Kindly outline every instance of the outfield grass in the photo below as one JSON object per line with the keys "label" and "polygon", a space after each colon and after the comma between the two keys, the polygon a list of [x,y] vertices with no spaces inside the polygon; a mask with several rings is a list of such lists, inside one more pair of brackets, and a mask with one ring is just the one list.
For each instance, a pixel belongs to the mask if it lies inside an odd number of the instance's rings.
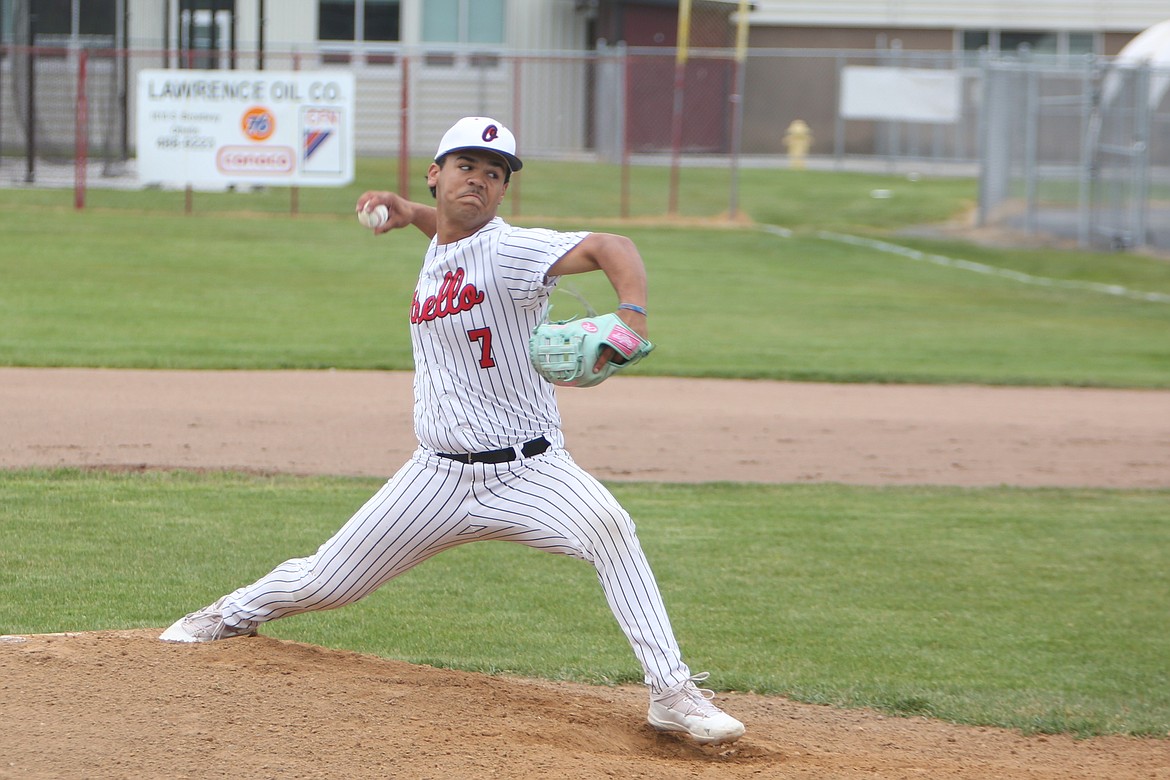
{"label": "outfield grass", "polygon": [[[621,484],[612,489],[636,519],[687,657],[723,688],[789,695],[795,699],[1044,732],[1117,733],[1164,736],[1170,731],[1170,691],[1166,675],[1165,596],[1170,590],[1170,528],[1165,521],[1168,491],[915,488]],[[109,474],[68,471],[0,472],[0,634],[164,626],[182,614],[258,577],[285,558],[309,554],[377,488],[373,480],[185,473]],[[640,681],[640,672],[605,603],[591,568],[578,561],[503,543],[470,545],[442,554],[349,608],[285,619],[264,628],[272,636],[456,668],[603,683]]]}
{"label": "outfield grass", "polygon": [[[631,227],[619,229],[636,239],[650,269],[654,357],[633,370],[648,374],[837,381],[927,382],[1170,387],[1170,303],[1145,302],[1092,290],[1051,287],[929,263],[820,238],[821,228],[875,235],[874,223],[894,228],[917,219],[938,219],[964,205],[968,183],[806,172],[750,171],[743,177],[757,218],[797,228],[790,239],[760,230]],[[7,248],[0,260],[0,365],[190,368],[301,368],[410,369],[411,359],[405,315],[426,240],[413,230],[378,239],[359,229],[350,212],[354,190],[313,192],[316,199],[332,198],[332,212],[294,218],[277,212],[255,213],[255,205],[275,195],[201,194],[199,198],[226,210],[233,203],[252,212],[145,210],[147,196],[163,201],[182,193],[107,193],[143,208],[94,208],[78,213],[43,205],[44,193],[0,191],[0,222]],[[905,238],[900,244],[1047,279],[1104,284],[1170,295],[1170,263],[1143,256],[994,249]],[[582,200],[569,186],[553,187],[536,175],[523,196],[530,207],[557,213]],[[604,278],[596,275],[571,279],[601,311],[615,305]],[[611,179],[572,165],[570,180],[587,192],[611,186]],[[562,318],[581,312],[573,297],[557,293],[553,315]],[[895,190],[896,198],[875,201],[866,194],[879,183]],[[568,229],[583,223],[554,216],[549,224]],[[687,169],[686,179],[727,173]]]}

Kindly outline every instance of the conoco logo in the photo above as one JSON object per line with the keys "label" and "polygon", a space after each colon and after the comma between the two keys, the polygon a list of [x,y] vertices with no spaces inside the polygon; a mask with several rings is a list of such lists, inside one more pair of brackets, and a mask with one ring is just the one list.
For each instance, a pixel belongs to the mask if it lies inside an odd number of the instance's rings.
{"label": "conoco logo", "polygon": [[498,136],[498,129],[496,125],[492,124],[487,126],[482,133],[482,140],[486,142],[493,142]]}

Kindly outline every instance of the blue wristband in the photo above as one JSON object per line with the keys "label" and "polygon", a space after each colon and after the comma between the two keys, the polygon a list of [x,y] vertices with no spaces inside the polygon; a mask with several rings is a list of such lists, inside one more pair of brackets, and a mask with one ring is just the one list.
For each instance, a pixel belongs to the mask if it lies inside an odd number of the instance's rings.
{"label": "blue wristband", "polygon": [[617,309],[624,309],[636,312],[644,316],[648,315],[645,307],[630,303],[620,303]]}

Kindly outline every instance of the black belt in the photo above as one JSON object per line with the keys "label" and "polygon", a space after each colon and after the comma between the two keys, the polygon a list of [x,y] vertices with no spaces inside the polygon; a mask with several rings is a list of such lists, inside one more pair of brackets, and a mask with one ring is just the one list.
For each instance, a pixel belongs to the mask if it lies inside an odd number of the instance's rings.
{"label": "black belt", "polygon": [[[449,453],[435,453],[440,457],[457,461],[465,464],[478,463],[484,463],[495,464],[509,462],[517,459],[516,446],[482,452],[453,454]],[[552,444],[543,436],[524,443],[518,448],[524,457],[532,457],[546,451]]]}

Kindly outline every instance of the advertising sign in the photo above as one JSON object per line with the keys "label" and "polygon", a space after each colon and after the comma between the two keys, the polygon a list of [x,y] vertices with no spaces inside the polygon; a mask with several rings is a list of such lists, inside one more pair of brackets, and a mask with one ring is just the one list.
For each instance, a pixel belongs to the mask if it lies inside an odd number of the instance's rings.
{"label": "advertising sign", "polygon": [[956,123],[961,117],[961,83],[956,71],[944,70],[886,67],[846,66],[842,72],[839,112],[844,119],[900,121],[930,123]]}
{"label": "advertising sign", "polygon": [[354,75],[339,71],[268,71],[146,70],[139,73],[137,85],[137,164],[139,181],[148,184],[218,187],[236,183],[296,186],[330,186],[348,184],[353,178]]}

